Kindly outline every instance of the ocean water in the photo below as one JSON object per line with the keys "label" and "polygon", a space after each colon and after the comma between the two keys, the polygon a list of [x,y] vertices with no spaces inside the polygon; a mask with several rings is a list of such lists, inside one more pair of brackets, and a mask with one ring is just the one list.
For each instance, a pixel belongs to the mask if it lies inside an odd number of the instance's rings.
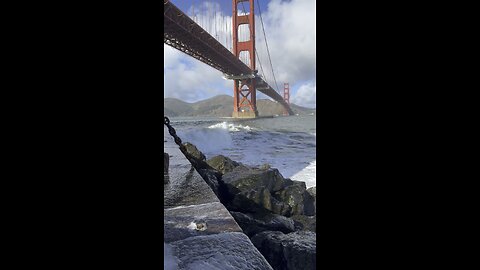
{"label": "ocean water", "polygon": [[[243,119],[204,117],[169,117],[172,125],[183,142],[189,142],[195,145],[206,155],[207,159],[220,154],[242,163],[253,166],[261,165],[266,163],[279,170],[284,177],[305,182],[307,187],[316,186],[316,115],[300,115],[285,117],[281,116],[273,118]],[[182,159],[187,162],[178,149],[164,124],[164,136],[165,152],[174,156],[170,163],[172,167],[183,165]]]}

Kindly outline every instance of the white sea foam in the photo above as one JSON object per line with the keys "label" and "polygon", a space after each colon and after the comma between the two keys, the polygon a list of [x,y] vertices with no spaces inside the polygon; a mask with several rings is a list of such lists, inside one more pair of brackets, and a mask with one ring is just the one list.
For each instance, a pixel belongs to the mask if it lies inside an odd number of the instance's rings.
{"label": "white sea foam", "polygon": [[196,223],[192,222],[186,227],[189,229],[193,230],[197,229],[197,227]]}
{"label": "white sea foam", "polygon": [[305,182],[306,183],[306,187],[308,188],[316,186],[316,160],[312,161],[310,164],[302,170],[291,177],[292,180],[301,181]]}
{"label": "white sea foam", "polygon": [[235,132],[243,130],[250,131],[252,130],[252,128],[248,126],[244,126],[240,124],[238,125],[233,124],[231,123],[224,122],[216,124],[215,124],[208,127],[208,128],[213,129],[222,129],[230,131]]}

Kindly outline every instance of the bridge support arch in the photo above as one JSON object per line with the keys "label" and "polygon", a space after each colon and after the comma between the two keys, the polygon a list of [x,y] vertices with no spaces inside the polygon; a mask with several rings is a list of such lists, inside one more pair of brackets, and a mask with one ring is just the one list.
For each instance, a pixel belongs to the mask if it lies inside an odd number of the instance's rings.
{"label": "bridge support arch", "polygon": [[[252,74],[244,74],[244,78],[234,79],[234,103],[232,116],[235,118],[254,118],[258,117],[258,113],[256,103],[256,97],[255,78],[249,78],[253,74],[255,74],[256,65],[255,64],[255,28],[254,5],[254,0],[232,0],[233,14],[232,13],[233,37],[233,53],[238,59],[242,52],[248,51],[250,68],[252,70]],[[249,40],[241,41],[239,39],[239,25],[248,25],[249,33]],[[249,11],[246,7],[244,15],[243,2],[248,2]]]}

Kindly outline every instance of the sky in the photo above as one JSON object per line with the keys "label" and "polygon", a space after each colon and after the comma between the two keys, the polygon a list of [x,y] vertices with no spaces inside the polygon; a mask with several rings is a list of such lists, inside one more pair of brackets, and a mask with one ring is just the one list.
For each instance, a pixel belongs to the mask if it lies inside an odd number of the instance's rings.
{"label": "sky", "polygon": [[[304,107],[316,108],[316,9],[315,0],[255,0],[255,23],[257,59],[256,67],[270,85],[283,95],[283,86],[287,81],[290,86],[290,102]],[[221,72],[165,44],[164,45],[164,97],[173,97],[189,102],[194,102],[222,94],[233,95],[233,81],[224,79]],[[171,0],[174,4],[191,17],[227,48],[231,49],[232,0],[203,1],[199,0]],[[257,99],[270,98],[257,90]],[[240,36],[248,36],[248,29],[240,29]],[[239,8],[248,11],[249,7],[246,1],[243,6],[239,4]],[[266,34],[270,56],[269,60],[265,39]],[[265,30],[263,34],[261,19]],[[273,67],[273,74],[270,64],[270,59]]]}

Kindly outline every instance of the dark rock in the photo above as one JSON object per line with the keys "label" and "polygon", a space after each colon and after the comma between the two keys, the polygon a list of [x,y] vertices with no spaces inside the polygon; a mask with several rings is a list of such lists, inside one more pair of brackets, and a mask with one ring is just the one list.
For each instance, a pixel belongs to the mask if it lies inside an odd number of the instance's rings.
{"label": "dark rock", "polygon": [[216,171],[208,169],[203,169],[203,168],[198,170],[199,173],[212,190],[219,198],[223,197],[220,190],[220,185],[219,180],[220,176],[219,175]]}
{"label": "dark rock", "polygon": [[[262,187],[258,187],[253,189],[234,194],[229,193],[232,199],[228,202],[227,209],[235,211],[261,212],[264,212],[265,210],[272,211],[271,198],[271,194],[266,188]],[[228,186],[227,188],[227,193],[228,192]]]}
{"label": "dark rock", "polygon": [[[277,169],[272,168],[267,170],[255,168],[249,168],[240,164],[230,172],[223,175],[221,181],[225,187],[226,193],[233,199],[226,205],[229,210],[244,212],[260,212],[267,210],[273,213],[288,216],[294,214],[303,214],[303,193],[299,194],[301,198],[294,200],[290,198],[295,194],[294,190],[303,190],[305,193],[305,183],[283,178]],[[297,208],[295,213],[293,208]]]}
{"label": "dark rock", "polygon": [[284,216],[276,214],[261,215],[261,216],[257,214],[258,215],[253,215],[254,218],[265,221],[264,222],[266,227],[270,229],[272,231],[280,231],[286,233],[294,232],[295,231],[294,222],[293,220]]}
{"label": "dark rock", "polygon": [[316,269],[316,233],[305,231],[295,232],[287,234],[283,234],[282,232],[265,231],[255,235],[251,239],[252,242],[267,260],[272,267],[276,270],[295,270],[293,269],[311,270]]}
{"label": "dark rock", "polygon": [[259,221],[254,219],[248,215],[243,213],[234,211],[230,211],[230,213],[246,235],[250,237],[258,233],[266,230],[264,222]]}
{"label": "dark rock", "polygon": [[272,203],[271,201],[272,208],[272,212],[278,214],[285,216],[290,216],[292,212],[292,207],[289,205],[276,199],[277,198],[272,197]]}
{"label": "dark rock", "polygon": [[228,187],[230,192],[234,194],[245,191],[260,187],[264,187],[271,192],[275,192],[280,190],[285,187],[286,183],[283,177],[277,169],[271,169],[265,170],[257,169],[253,169],[243,166],[237,166],[234,170],[230,172],[223,175],[222,180]]}
{"label": "dark rock", "polygon": [[[276,210],[273,212],[288,216],[293,215],[307,215],[312,216],[316,214],[315,207],[315,198],[308,191],[307,193],[305,182],[299,181],[293,181],[287,178],[288,179],[284,179],[284,188],[271,194],[274,199],[281,203],[271,207]],[[286,204],[290,207],[286,207],[282,204]]]}
{"label": "dark rock", "polygon": [[302,230],[307,231],[316,232],[316,216],[296,215],[294,215],[290,217],[294,222],[295,226],[295,230]]}
{"label": "dark rock", "polygon": [[316,215],[316,187],[312,187],[308,189],[307,190],[308,195],[304,196],[306,197],[305,206],[305,214],[308,215]]}
{"label": "dark rock", "polygon": [[[227,209],[235,211],[247,212],[254,213],[264,213],[268,211],[273,213],[282,215],[287,216],[291,214],[291,207],[287,204],[279,201],[273,197],[268,189],[264,187],[258,187],[253,189],[245,191],[240,192],[233,195],[226,191],[232,199],[226,203]],[[228,188],[224,189],[228,191]]]}
{"label": "dark rock", "polygon": [[194,157],[195,158],[200,160],[205,161],[206,159],[205,155],[199,150],[198,150],[196,146],[188,142],[183,143],[188,153]]}
{"label": "dark rock", "polygon": [[[292,181],[295,183],[285,188],[272,194],[273,196],[281,202],[288,204],[292,209],[291,215],[300,215],[304,214],[304,208],[305,194],[309,194],[306,191],[304,182],[296,183],[298,181]],[[299,183],[304,183],[302,184]]]}
{"label": "dark rock", "polygon": [[280,215],[268,213],[256,214],[248,214],[234,211],[230,211],[231,214],[242,229],[244,233],[250,237],[260,232],[265,231],[280,231],[286,233],[292,232],[295,230],[294,221],[286,217]]}
{"label": "dark rock", "polygon": [[222,155],[218,155],[206,161],[212,167],[218,171],[223,174],[230,172],[236,167],[240,165],[240,163],[234,161],[229,158]]}
{"label": "dark rock", "polygon": [[309,188],[308,187],[307,192],[314,197],[316,197],[316,186],[313,187]]}

